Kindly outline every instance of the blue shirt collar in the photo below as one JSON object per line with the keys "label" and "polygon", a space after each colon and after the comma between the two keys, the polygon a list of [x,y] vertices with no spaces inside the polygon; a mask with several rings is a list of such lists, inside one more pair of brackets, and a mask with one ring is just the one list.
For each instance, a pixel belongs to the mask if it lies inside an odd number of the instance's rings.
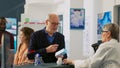
{"label": "blue shirt collar", "polygon": [[44,29],[46,36],[48,40],[48,41],[52,43],[55,37],[56,33],[56,32],[51,36],[49,36],[48,32]]}
{"label": "blue shirt collar", "polygon": [[[49,36],[49,35],[45,28],[46,28],[46,26],[43,30],[45,31],[45,34]],[[53,33],[52,37],[55,37],[56,33],[57,32]]]}

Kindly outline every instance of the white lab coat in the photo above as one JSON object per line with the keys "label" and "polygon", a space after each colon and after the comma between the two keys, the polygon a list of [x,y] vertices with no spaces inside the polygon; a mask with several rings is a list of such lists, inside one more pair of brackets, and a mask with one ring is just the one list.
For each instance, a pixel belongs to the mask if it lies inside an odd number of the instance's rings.
{"label": "white lab coat", "polygon": [[116,42],[118,41],[114,39],[112,39],[108,42],[102,43],[99,47],[95,54],[91,57],[85,60],[75,60],[74,62],[75,68],[120,68],[120,43]]}

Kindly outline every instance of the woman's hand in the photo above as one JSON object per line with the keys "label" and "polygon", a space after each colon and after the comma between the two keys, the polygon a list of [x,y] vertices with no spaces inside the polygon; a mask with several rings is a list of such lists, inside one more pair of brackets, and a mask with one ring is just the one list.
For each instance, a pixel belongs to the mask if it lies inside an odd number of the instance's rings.
{"label": "woman's hand", "polygon": [[68,59],[64,59],[63,62],[63,64],[74,64],[72,60]]}

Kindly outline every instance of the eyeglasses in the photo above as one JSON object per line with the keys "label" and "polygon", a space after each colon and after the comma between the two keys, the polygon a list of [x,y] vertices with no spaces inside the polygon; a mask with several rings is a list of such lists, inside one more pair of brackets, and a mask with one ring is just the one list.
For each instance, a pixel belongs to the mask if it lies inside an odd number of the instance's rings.
{"label": "eyeglasses", "polygon": [[50,24],[55,25],[59,25],[61,23],[54,22],[50,22]]}

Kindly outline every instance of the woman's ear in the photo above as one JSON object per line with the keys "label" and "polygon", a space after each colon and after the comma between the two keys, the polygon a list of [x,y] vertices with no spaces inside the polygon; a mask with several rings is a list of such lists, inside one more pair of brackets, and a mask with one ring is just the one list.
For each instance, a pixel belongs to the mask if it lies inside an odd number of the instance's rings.
{"label": "woman's ear", "polygon": [[107,37],[110,38],[111,36],[111,32],[109,30],[108,32],[107,35],[108,33]]}

